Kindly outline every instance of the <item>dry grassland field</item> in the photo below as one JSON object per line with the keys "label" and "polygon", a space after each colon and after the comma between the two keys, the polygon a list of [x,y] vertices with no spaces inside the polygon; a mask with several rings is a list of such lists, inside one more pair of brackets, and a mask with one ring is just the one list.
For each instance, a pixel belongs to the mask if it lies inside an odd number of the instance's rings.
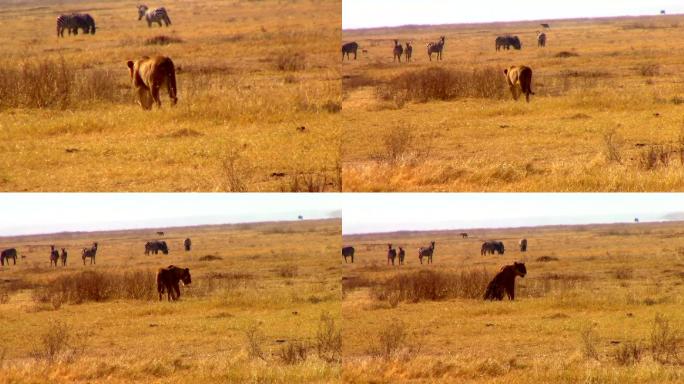
{"label": "dry grassland field", "polygon": [[[339,249],[340,243],[340,219],[103,232],[69,233],[0,239],[0,248],[16,247],[20,256],[16,265],[0,267],[0,320],[4,334],[0,341],[0,383],[120,383],[143,382],[185,383],[293,383],[298,382],[329,383],[339,381],[341,348],[340,327],[341,305]],[[155,281],[156,269],[170,265],[190,268],[192,283],[181,287],[181,298],[176,302],[158,301]],[[68,248],[67,266],[51,267],[49,263],[49,244]],[[170,247],[170,254],[144,255],[144,243],[155,239],[164,239]],[[92,245],[93,240],[99,242],[95,265],[83,265],[79,249]],[[183,240],[189,236],[194,244],[190,252],[182,251]]]}
{"label": "dry grassland field", "polygon": [[[339,48],[341,21],[339,0],[265,0],[261,1],[219,0],[169,0],[147,3],[151,8],[165,6],[172,23],[169,27],[148,26],[145,20],[138,21],[137,3],[108,0],[7,0],[0,5],[0,47],[0,190],[23,191],[336,191],[341,188],[339,155],[340,133],[340,99]],[[173,108],[163,88],[161,109],[145,111],[136,105],[126,62],[143,56],[168,55],[175,64],[178,87],[178,104]],[[56,37],[56,16],[73,12],[89,13],[95,20],[96,34]]]}
{"label": "dry grassland field", "polygon": [[[344,131],[342,141],[344,191],[671,191],[684,189],[684,87],[683,82],[684,56],[678,54],[684,34],[684,16],[670,16],[432,26],[414,26],[343,31],[343,42],[356,41],[359,45],[358,60],[343,60],[342,73]],[[533,69],[531,102],[513,101],[502,72],[511,65],[527,65]],[[392,62],[394,39],[413,42],[413,61]],[[495,37],[505,34],[518,35],[522,42],[522,50],[495,50]],[[443,60],[429,62],[425,43],[437,41],[445,35]],[[540,22],[548,22],[546,48],[537,47],[537,32],[541,29]]]}
{"label": "dry grassland field", "polygon": [[[343,380],[350,383],[681,383],[684,379],[684,244],[681,221],[672,223],[595,225],[468,230],[468,238],[461,238],[460,231],[406,232],[344,236],[344,244],[356,247],[355,263],[345,264],[343,283]],[[528,275],[516,279],[516,300],[484,301],[483,294],[489,281],[500,268],[516,261],[525,262]],[[387,242],[407,250],[405,265],[387,266]],[[502,240],[506,248],[504,255],[479,255],[482,240]],[[432,265],[420,265],[416,249],[436,241]],[[527,253],[521,253],[516,244],[523,237],[528,239]]]}

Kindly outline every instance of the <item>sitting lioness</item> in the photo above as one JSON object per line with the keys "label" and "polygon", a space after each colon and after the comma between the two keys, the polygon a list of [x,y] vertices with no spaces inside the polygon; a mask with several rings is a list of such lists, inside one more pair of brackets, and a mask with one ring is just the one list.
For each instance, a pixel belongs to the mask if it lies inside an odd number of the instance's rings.
{"label": "sitting lioness", "polygon": [[137,93],[138,103],[143,109],[148,110],[152,108],[152,104],[156,103],[158,107],[162,107],[159,95],[159,89],[166,85],[173,106],[177,103],[177,95],[175,72],[174,64],[170,58],[163,56],[157,56],[152,58],[145,56],[138,60],[127,62],[134,89]]}
{"label": "sitting lioness", "polygon": [[518,100],[521,90],[526,96],[526,101],[529,102],[529,96],[534,94],[531,89],[532,75],[532,69],[526,66],[512,66],[503,71],[505,75],[514,100]]}

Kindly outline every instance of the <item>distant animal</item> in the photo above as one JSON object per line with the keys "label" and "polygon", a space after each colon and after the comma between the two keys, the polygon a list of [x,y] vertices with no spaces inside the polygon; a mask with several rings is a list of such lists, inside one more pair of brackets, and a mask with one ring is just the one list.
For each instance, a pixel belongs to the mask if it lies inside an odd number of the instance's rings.
{"label": "distant animal", "polygon": [[355,42],[348,42],[350,43],[343,44],[342,47],[342,59],[343,61],[346,54],[347,59],[350,60],[349,56],[351,52],[352,53],[354,54],[354,60],[358,59],[357,58],[357,56],[358,44]]}
{"label": "distant animal", "polygon": [[505,35],[503,36],[498,36],[495,40],[495,47],[497,52],[502,48],[506,50],[509,50],[511,46],[517,50],[521,50],[522,44],[518,36]]}
{"label": "distant animal", "polygon": [[303,215],[298,215],[298,220],[304,220],[304,219]]}
{"label": "distant animal", "polygon": [[345,261],[346,264],[347,262],[347,258],[350,257],[351,259],[351,263],[354,263],[354,254],[355,250],[354,247],[350,246],[347,246],[342,248],[342,256],[344,257]]}
{"label": "distant animal", "polygon": [[166,290],[168,301],[176,300],[181,297],[179,283],[182,281],[185,286],[191,284],[191,277],[189,268],[180,268],[170,264],[167,268],[159,268],[156,279],[158,292],[160,302],[162,299],[162,295]]}
{"label": "distant animal", "polygon": [[66,266],[67,264],[67,259],[68,255],[66,250],[67,249],[63,248],[61,250],[61,258],[62,266]]}
{"label": "distant animal", "polygon": [[141,20],[144,16],[150,28],[153,23],[157,23],[161,27],[163,22],[167,27],[172,23],[165,8],[161,7],[154,9],[149,9],[149,7],[145,5],[138,5],[139,20]]}
{"label": "distant animal", "polygon": [[634,221],[635,223],[639,223],[639,219],[637,218],[635,218]]}
{"label": "distant animal", "polygon": [[392,244],[388,244],[387,262],[388,266],[391,260],[391,264],[394,265],[395,264],[395,260],[397,256],[397,252],[396,249],[392,248]]}
{"label": "distant animal", "polygon": [[398,257],[399,259],[399,265],[403,265],[404,264],[405,254],[405,250],[401,247],[399,247]]}
{"label": "distant animal", "polygon": [[401,57],[403,53],[403,49],[402,45],[397,41],[399,40],[394,40],[393,57],[393,61],[397,61],[401,62]]}
{"label": "distant animal", "polygon": [[9,259],[13,259],[13,265],[16,265],[17,253],[16,249],[14,248],[4,249],[0,254],[0,265],[4,266],[6,261],[8,266],[9,266]]}
{"label": "distant animal", "polygon": [[505,248],[503,242],[499,241],[486,241],[482,243],[481,250],[481,255],[492,254],[497,253],[502,256],[505,252]]}
{"label": "distant animal", "polygon": [[524,239],[519,240],[519,248],[521,252],[525,252],[527,251],[527,247],[528,243],[527,239],[523,238]]}
{"label": "distant animal", "polygon": [[127,65],[130,71],[130,77],[138,99],[137,103],[145,110],[151,109],[154,102],[158,107],[162,107],[159,92],[162,87],[166,86],[172,105],[176,105],[178,99],[177,94],[176,80],[174,63],[170,58],[163,56],[157,56],[152,58],[145,56],[140,59],[135,61],[128,61]]}
{"label": "distant animal", "polygon": [[468,237],[468,233],[463,232],[459,234],[462,238],[466,238]]}
{"label": "distant animal", "polygon": [[57,17],[56,22],[57,37],[64,37],[64,30],[67,30],[69,35],[73,34],[78,35],[78,29],[81,28],[84,34],[95,34],[96,28],[94,19],[88,14],[74,14],[63,14]]}
{"label": "distant animal", "polygon": [[157,235],[162,236],[165,234],[163,231],[160,231],[156,232]]}
{"label": "distant animal", "polygon": [[148,254],[152,253],[156,255],[160,251],[164,254],[168,254],[169,252],[168,247],[165,241],[149,241],[151,242],[146,242],[145,247],[145,255],[150,255]]}
{"label": "distant animal", "polygon": [[406,42],[406,47],[404,51],[405,51],[405,56],[406,62],[410,62],[411,61],[412,53],[412,46],[410,42]]}
{"label": "distant animal", "polygon": [[514,300],[515,294],[515,280],[516,276],[524,277],[527,273],[526,268],[524,263],[513,262],[515,264],[502,267],[501,271],[498,273],[488,285],[485,292],[484,297],[485,300],[503,300],[504,294],[505,292],[510,300]]}
{"label": "distant animal", "polygon": [[550,25],[546,23],[541,23],[540,26],[542,26],[544,28],[549,29],[550,27]]}
{"label": "distant animal", "polygon": [[505,76],[514,100],[518,100],[521,93],[525,94],[526,101],[529,103],[530,95],[535,95],[531,88],[532,78],[532,68],[525,66],[512,66],[504,70],[504,74]]}
{"label": "distant animal", "polygon": [[96,255],[98,247],[98,243],[94,242],[92,247],[90,248],[83,248],[82,252],[82,256],[83,264],[86,265],[86,258],[90,258],[90,265],[95,264]]}
{"label": "distant animal", "polygon": [[428,247],[423,247],[419,248],[418,252],[418,256],[421,264],[423,264],[423,258],[427,258],[427,264],[431,264],[433,260],[433,255],[435,247],[435,243],[433,240]]}
{"label": "distant animal", "polygon": [[59,258],[59,254],[58,250],[56,250],[54,245],[51,245],[50,260],[51,266],[57,266]]}
{"label": "distant animal", "polygon": [[546,39],[547,37],[545,33],[543,32],[538,32],[537,39],[538,43],[538,47],[545,47],[546,43]]}
{"label": "distant animal", "polygon": [[192,243],[190,238],[186,238],[184,241],[184,247],[185,251],[190,251]]}
{"label": "distant animal", "polygon": [[665,10],[661,10],[660,13],[661,15],[665,15],[666,13],[666,11]]}
{"label": "distant animal", "polygon": [[445,42],[445,36],[441,36],[438,42],[431,42],[427,43],[427,53],[431,61],[433,52],[434,54],[435,52],[437,56],[437,60],[442,60],[442,54]]}

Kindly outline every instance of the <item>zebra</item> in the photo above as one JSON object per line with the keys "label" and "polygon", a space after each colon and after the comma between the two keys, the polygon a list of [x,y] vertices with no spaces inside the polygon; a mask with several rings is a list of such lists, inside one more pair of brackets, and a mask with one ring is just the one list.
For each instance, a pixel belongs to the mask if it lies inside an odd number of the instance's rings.
{"label": "zebra", "polygon": [[91,263],[89,264],[95,264],[95,259],[98,246],[98,242],[94,242],[92,247],[90,248],[83,248],[82,252],[82,256],[83,264],[86,265],[86,258],[90,258]]}
{"label": "zebra", "polygon": [[51,267],[54,265],[56,268],[58,263],[59,257],[59,251],[55,249],[55,245],[51,245],[50,259]]}
{"label": "zebra", "polygon": [[502,47],[508,51],[512,45],[517,51],[521,49],[522,45],[518,36],[504,35],[506,36],[498,36],[495,41],[495,47],[498,52]]}
{"label": "zebra", "polygon": [[412,46],[410,42],[406,42],[406,46],[405,51],[406,62],[410,62],[411,61],[412,51]]}
{"label": "zebra", "polygon": [[499,255],[503,255],[505,251],[505,248],[503,242],[499,241],[487,241],[482,243],[481,250],[481,255],[491,254],[498,253]]}
{"label": "zebra", "polygon": [[147,242],[145,245],[145,254],[148,255],[151,253],[156,254],[160,251],[164,254],[168,254],[169,252],[168,247],[165,241],[150,241],[152,242]]}
{"label": "zebra", "polygon": [[345,261],[346,264],[347,262],[347,258],[350,257],[351,257],[351,263],[354,263],[354,254],[355,250],[354,247],[350,246],[347,246],[342,248],[342,256],[344,257]]}
{"label": "zebra", "polygon": [[519,240],[519,244],[520,252],[526,252],[528,243],[527,239],[523,238],[524,239]]}
{"label": "zebra", "polygon": [[61,258],[62,266],[66,266],[67,262],[67,257],[68,255],[66,250],[64,249],[66,248],[62,248],[61,251]]}
{"label": "zebra", "polygon": [[82,29],[84,34],[95,34],[96,27],[94,19],[88,14],[77,14],[63,14],[57,17],[56,23],[57,35],[59,37],[64,37],[63,34],[64,30],[67,30],[69,35],[73,34],[78,35],[78,28]]}
{"label": "zebra", "polygon": [[393,59],[393,61],[396,61],[398,59],[399,62],[401,62],[401,56],[403,53],[403,49],[402,45],[397,41],[399,40],[394,40]]}
{"label": "zebra", "polygon": [[427,258],[427,263],[430,264],[432,263],[433,254],[435,246],[435,242],[433,241],[432,240],[429,247],[420,247],[418,251],[419,255],[418,256],[421,264],[423,264],[423,258]]}
{"label": "zebra", "polygon": [[462,238],[466,238],[468,237],[468,233],[464,232],[462,232],[459,234]]}
{"label": "zebra", "polygon": [[15,248],[4,249],[0,254],[0,265],[4,266],[5,261],[7,261],[7,265],[9,266],[9,259],[13,259],[14,263],[16,266],[17,252]]}
{"label": "zebra", "polygon": [[399,259],[399,265],[403,265],[404,264],[405,254],[405,250],[401,247],[399,247],[398,257]]}
{"label": "zebra", "polygon": [[190,238],[186,238],[184,241],[184,247],[185,251],[190,251],[192,243]]}
{"label": "zebra", "polygon": [[162,20],[167,27],[172,23],[165,8],[163,7],[158,8],[154,9],[149,9],[148,5],[138,5],[139,20],[145,17],[149,27],[151,27],[152,23],[158,23],[161,28],[162,24]]}
{"label": "zebra", "polygon": [[355,42],[351,42],[342,45],[342,59],[343,61],[346,53],[346,55],[348,60],[350,59],[348,54],[353,53],[354,55],[354,60],[358,59],[357,58],[357,56],[358,44]]}
{"label": "zebra", "polygon": [[437,58],[438,60],[442,60],[442,53],[445,41],[445,36],[441,36],[439,41],[437,42],[431,42],[427,44],[427,52],[431,62],[432,53],[436,53],[437,54]]}
{"label": "zebra", "polygon": [[546,34],[543,32],[538,32],[537,40],[538,42],[538,47],[545,47],[546,41]]}
{"label": "zebra", "polygon": [[390,260],[393,266],[395,264],[395,260],[397,256],[397,253],[396,249],[392,248],[392,244],[388,244],[387,263],[389,266]]}

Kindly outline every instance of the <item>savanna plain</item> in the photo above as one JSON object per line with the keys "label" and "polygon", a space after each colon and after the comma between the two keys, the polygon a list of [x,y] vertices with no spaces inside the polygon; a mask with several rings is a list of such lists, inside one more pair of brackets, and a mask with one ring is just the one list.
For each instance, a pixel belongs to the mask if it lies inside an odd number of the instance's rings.
{"label": "savanna plain", "polygon": [[[457,231],[382,233],[344,236],[344,245],[355,246],[355,262],[345,264],[343,280],[343,380],[350,383],[460,383],[679,383],[684,379],[684,272],[684,245],[681,222],[670,223],[563,226],[468,230],[466,239]],[[515,300],[485,301],[483,295],[490,280],[504,265],[524,262],[528,274],[516,279]],[[387,243],[406,249],[405,265],[387,265]],[[480,246],[484,240],[502,240],[506,248],[503,255],[480,255]],[[417,248],[427,246],[435,240],[433,263],[420,265]],[[528,239],[527,252],[521,252],[517,245],[520,238]]]}
{"label": "savanna plain", "polygon": [[[680,191],[684,186],[684,135],[682,74],[684,58],[678,54],[684,34],[684,18],[678,15],[619,18],[564,20],[343,30],[343,42],[358,42],[358,60],[342,60],[344,129],[342,143],[344,191]],[[527,65],[533,69],[531,102],[513,101],[502,70],[514,65]],[[413,44],[412,62],[393,62],[394,39]],[[519,35],[523,48],[496,51],[496,36]],[[429,59],[425,44],[438,41],[444,35],[443,60]],[[546,47],[537,47],[537,31],[546,32]],[[545,30],[540,23],[548,23],[551,27]]]}
{"label": "savanna plain", "polygon": [[[19,255],[16,264],[0,266],[0,313],[4,335],[0,341],[0,383],[142,382],[327,383],[339,381],[341,356],[340,221],[332,219],[105,232],[73,233],[0,238],[2,248],[16,247]],[[171,265],[190,269],[192,283],[181,287],[181,298],[176,301],[159,300],[156,288],[156,270]],[[68,251],[67,266],[51,267],[49,256],[52,244]],[[170,254],[144,255],[145,241],[165,240]],[[80,250],[95,241],[99,242],[95,264],[83,263]],[[191,251],[183,250],[183,241],[188,236],[192,241]]]}
{"label": "savanna plain", "polygon": [[[108,0],[78,0],[72,1],[10,0],[1,5],[0,46],[0,190],[27,191],[337,191],[341,189],[339,155],[340,70],[337,52],[340,38],[340,0],[314,0],[264,1],[172,0],[146,4],[152,9],[164,5],[172,22],[169,27],[148,26],[144,18],[139,22],[137,3]],[[168,55],[175,63],[179,102],[174,108],[162,91],[162,108],[146,112],[136,105],[126,61],[154,55]],[[95,19],[96,33],[56,36],[56,16],[73,12],[90,14]]]}

